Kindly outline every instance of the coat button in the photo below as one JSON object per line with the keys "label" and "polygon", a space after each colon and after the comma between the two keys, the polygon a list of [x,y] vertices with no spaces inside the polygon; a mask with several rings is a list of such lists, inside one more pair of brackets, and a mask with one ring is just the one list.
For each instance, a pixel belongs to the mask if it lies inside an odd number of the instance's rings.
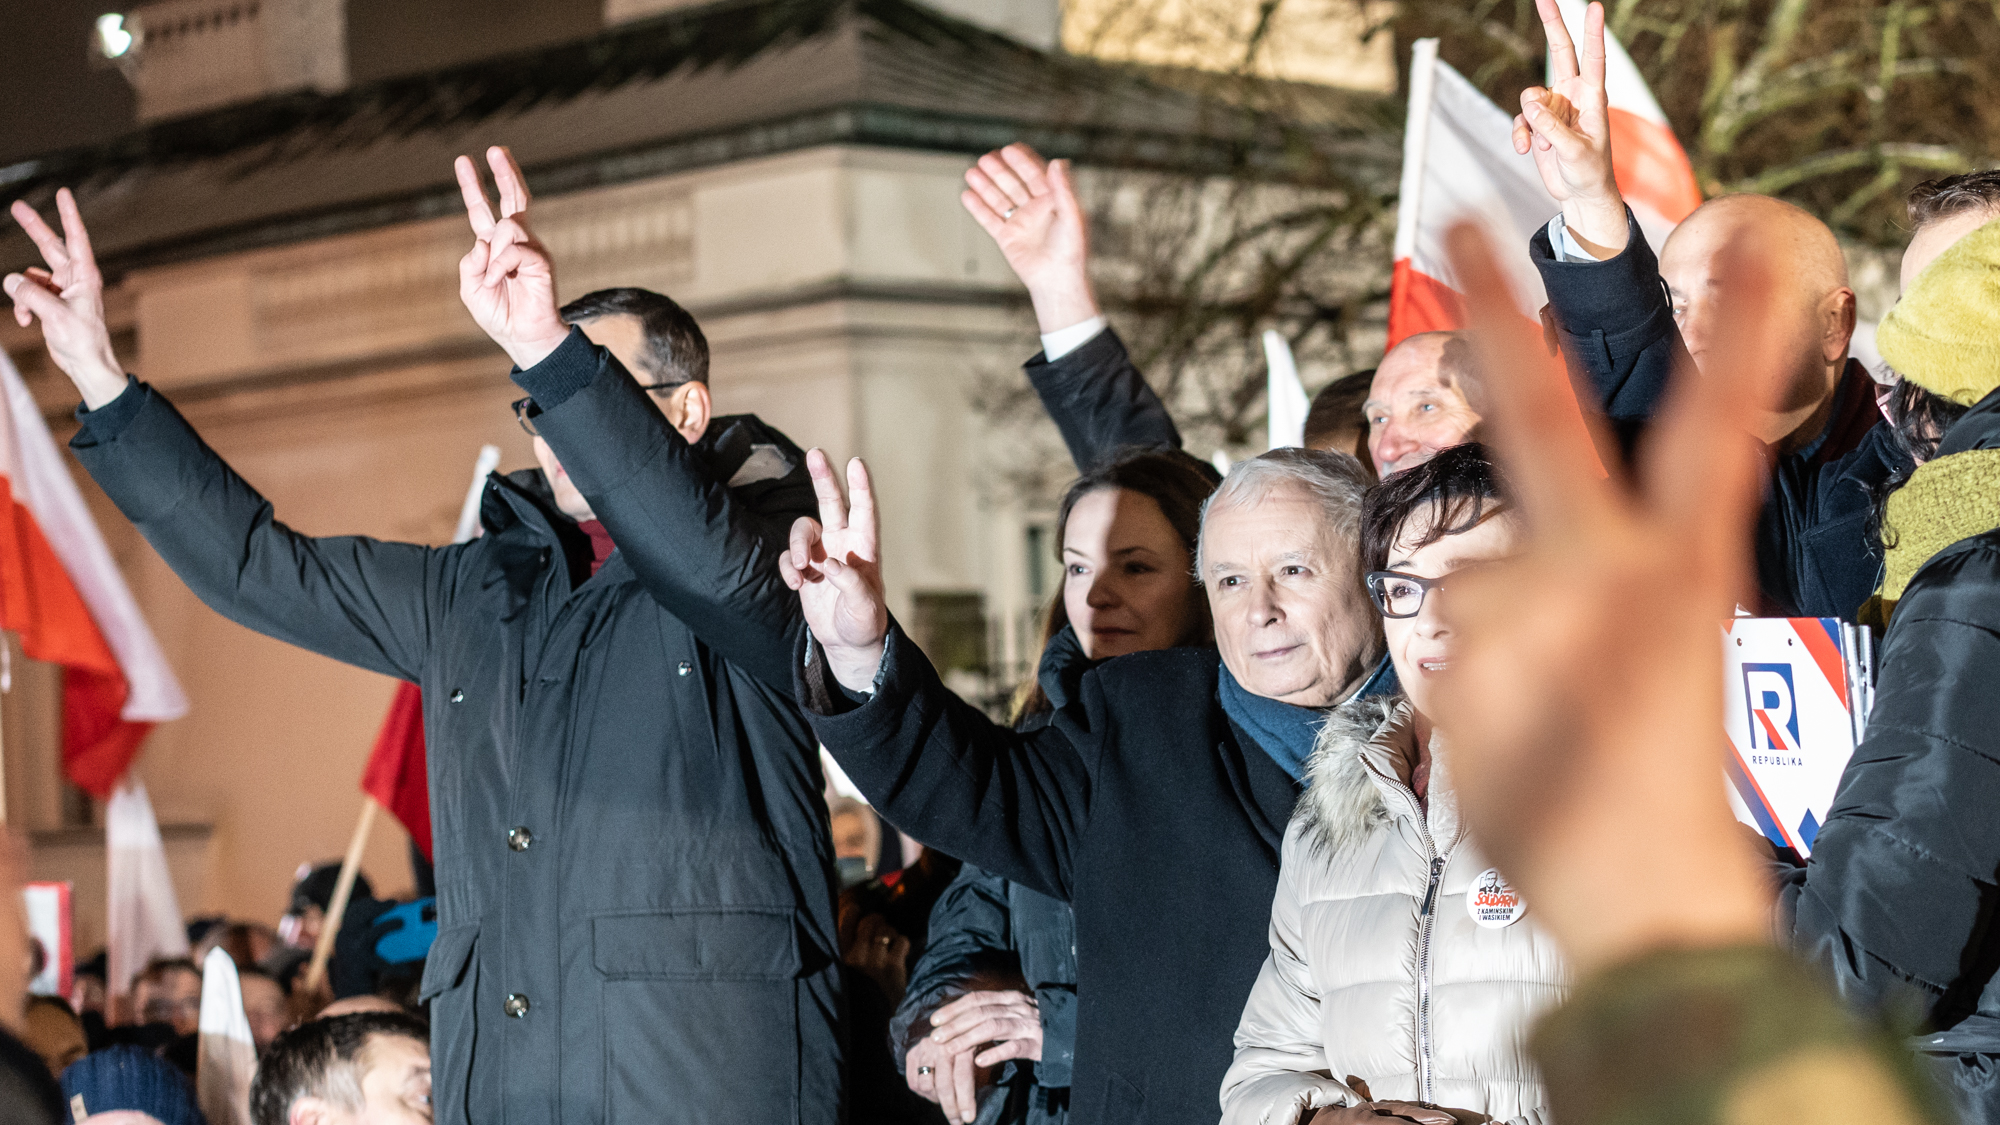
{"label": "coat button", "polygon": [[686,676],[690,674],[692,669],[691,663],[687,661],[680,661],[677,666],[677,673],[681,676]]}
{"label": "coat button", "polygon": [[503,1008],[507,1016],[518,1019],[525,1018],[530,1009],[530,1001],[525,995],[517,993],[510,993],[505,998]]}
{"label": "coat button", "polygon": [[519,852],[525,851],[533,842],[532,832],[525,826],[517,826],[510,829],[507,834],[507,842],[510,849]]}
{"label": "coat button", "polygon": [[449,696],[449,702],[453,704],[462,703],[465,697],[462,689],[454,689]]}

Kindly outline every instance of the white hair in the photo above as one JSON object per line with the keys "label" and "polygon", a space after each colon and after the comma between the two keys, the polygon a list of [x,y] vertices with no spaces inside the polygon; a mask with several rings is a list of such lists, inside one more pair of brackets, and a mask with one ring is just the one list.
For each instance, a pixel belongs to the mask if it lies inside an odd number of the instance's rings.
{"label": "white hair", "polygon": [[1256,503],[1281,488],[1301,489],[1318,503],[1326,529],[1335,537],[1358,545],[1364,498],[1372,482],[1362,464],[1353,456],[1343,453],[1292,447],[1277,449],[1233,465],[1221,484],[1204,503],[1201,514],[1203,535],[1198,541],[1195,564],[1197,581],[1205,574],[1205,530],[1210,513],[1219,508]]}

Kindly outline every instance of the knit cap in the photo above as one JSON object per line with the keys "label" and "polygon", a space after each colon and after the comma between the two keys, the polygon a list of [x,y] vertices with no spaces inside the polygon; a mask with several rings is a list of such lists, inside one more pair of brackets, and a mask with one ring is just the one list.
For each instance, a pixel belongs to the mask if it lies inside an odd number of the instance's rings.
{"label": "knit cap", "polygon": [[114,1110],[134,1110],[147,1113],[166,1125],[207,1125],[196,1103],[194,1089],[182,1073],[166,1060],[135,1046],[119,1045],[87,1055],[65,1069],[61,1077],[62,1093],[66,1101],[81,1095],[86,1113],[93,1114]]}
{"label": "knit cap", "polygon": [[1938,395],[1964,405],[1973,405],[2000,386],[2000,221],[1986,223],[1949,247],[1925,268],[1880,323],[1875,343],[1884,360],[1906,379]]}

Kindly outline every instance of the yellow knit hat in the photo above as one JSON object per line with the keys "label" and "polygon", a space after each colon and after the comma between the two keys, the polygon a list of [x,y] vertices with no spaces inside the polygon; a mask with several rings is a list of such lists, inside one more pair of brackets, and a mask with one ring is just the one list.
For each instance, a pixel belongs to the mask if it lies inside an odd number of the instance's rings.
{"label": "yellow knit hat", "polygon": [[1974,404],[2000,386],[2000,221],[1986,223],[1953,244],[1927,266],[1879,324],[1876,341],[1880,354],[1901,376],[1938,395],[1966,405]]}

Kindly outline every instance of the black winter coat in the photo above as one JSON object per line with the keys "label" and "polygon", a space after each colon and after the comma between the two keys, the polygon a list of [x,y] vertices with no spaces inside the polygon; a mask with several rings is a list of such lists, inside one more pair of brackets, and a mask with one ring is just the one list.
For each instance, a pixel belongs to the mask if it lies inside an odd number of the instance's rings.
{"label": "black winter coat", "polygon": [[[1790,616],[1838,617],[1851,621],[1879,583],[1882,554],[1869,529],[1874,490],[1913,465],[1876,414],[1871,393],[1873,382],[1851,359],[1827,441],[1836,445],[1817,456],[1795,454],[1778,459],[1756,530],[1755,550],[1760,587],[1775,613]],[[1628,246],[1619,256],[1596,263],[1557,261],[1545,227],[1531,239],[1531,255],[1543,279],[1566,359],[1578,381],[1589,380],[1613,426],[1628,440],[1645,427],[1660,404],[1673,369],[1688,360],[1652,250],[1628,210]]]}
{"label": "black winter coat", "polygon": [[1108,327],[1082,345],[1051,362],[1041,353],[1025,364],[1025,372],[1051,419],[1055,422],[1078,469],[1083,472],[1124,451],[1134,449],[1182,450],[1182,439],[1165,406],[1134,365],[1120,337]]}
{"label": "black winter coat", "polygon": [[[2000,575],[2000,531],[1990,531],[1948,546],[1919,569],[1896,606],[1881,648],[1875,702],[1864,739],[1851,758],[1806,867],[1791,872],[1780,894],[1786,920],[1798,950],[1829,973],[1844,996],[1862,1007],[1878,1007],[1900,995],[1920,996],[1928,1034],[1916,1044],[1940,1062],[1967,1122],[2000,1121],[2000,815]],[[2000,394],[1990,395],[1948,431],[1938,456],[1974,449],[2000,449]]]}
{"label": "black winter coat", "polygon": [[1055,722],[1045,730],[1025,734],[1001,727],[949,691],[917,647],[892,623],[876,694],[856,703],[833,681],[815,645],[804,650],[799,688],[817,734],[878,809],[911,834],[1000,876],[1073,904],[1079,989],[1070,1114],[1079,1125],[1212,1125],[1241,1007],[1268,952],[1267,931],[1283,832],[1299,793],[1298,785],[1224,715],[1217,693],[1218,657],[1213,649],[1183,648],[1124,656],[1087,672],[1074,697],[1055,699]]}
{"label": "black winter coat", "polygon": [[[72,445],[85,467],[193,591],[218,612],[256,631],[423,687],[440,929],[421,986],[432,1007],[436,1118],[441,1123],[839,1122],[842,1083],[832,860],[814,740],[790,698],[790,653],[802,630],[796,596],[784,588],[773,563],[793,519],[816,508],[798,449],[753,418],[718,418],[697,446],[670,429],[611,355],[576,333],[521,382],[561,381],[536,423],[620,548],[590,577],[587,539],[551,505],[538,471],[490,477],[483,502],[484,537],[446,547],[300,535],[274,520],[270,505],[208,448],[163,397],[135,381],[115,403],[87,414]],[[726,487],[756,452],[787,465],[774,477]]]}
{"label": "black winter coat", "polygon": [[[980,1106],[979,1122],[1061,1125],[1067,1121],[1075,1042],[1077,991],[1075,916],[1070,904],[967,863],[933,909],[926,948],[912,971],[906,994],[889,1028],[899,1067],[907,1074],[906,1054],[912,1030],[925,1031],[933,1011],[968,991],[967,983],[982,976],[1000,982],[1015,979],[1034,996],[1043,1032],[1042,1058],[1036,1062],[1007,1062],[994,1079],[1001,1092],[986,1095]],[[1071,627],[1064,627],[1045,647],[1037,672],[1049,699],[1074,700],[1081,677],[1091,667]],[[1050,713],[1026,717],[1016,728],[1023,733],[1044,729],[1054,720]]]}

